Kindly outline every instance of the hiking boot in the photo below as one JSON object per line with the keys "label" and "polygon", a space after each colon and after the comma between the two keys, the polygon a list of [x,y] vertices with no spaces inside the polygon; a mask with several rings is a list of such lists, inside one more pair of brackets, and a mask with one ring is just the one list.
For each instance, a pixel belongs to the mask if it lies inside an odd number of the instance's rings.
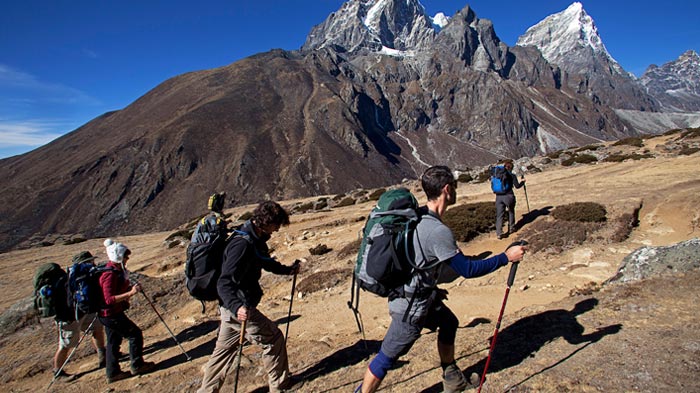
{"label": "hiking boot", "polygon": [[126,379],[131,377],[131,374],[123,371],[120,371],[115,374],[111,376],[107,376],[107,383],[110,384],[114,382]]}
{"label": "hiking boot", "polygon": [[63,370],[62,369],[59,373],[58,370],[53,370],[54,379],[66,382],[72,381],[76,379],[76,376],[68,373]]}
{"label": "hiking boot", "polygon": [[294,392],[299,391],[306,381],[302,379],[298,376],[292,374],[280,387],[280,392],[286,393],[287,392]]}
{"label": "hiking boot", "polygon": [[454,393],[461,392],[469,387],[470,383],[456,364],[457,363],[452,363],[446,367],[443,373],[443,389],[444,393]]}
{"label": "hiking boot", "polygon": [[132,375],[138,375],[145,374],[154,369],[155,367],[155,363],[153,362],[142,362],[141,364],[137,366],[131,365],[130,369]]}

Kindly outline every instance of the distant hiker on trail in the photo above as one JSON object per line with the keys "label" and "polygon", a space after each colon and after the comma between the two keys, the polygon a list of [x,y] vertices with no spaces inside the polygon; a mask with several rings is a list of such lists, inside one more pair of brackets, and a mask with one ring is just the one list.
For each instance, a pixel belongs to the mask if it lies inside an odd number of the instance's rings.
{"label": "distant hiker on trail", "polygon": [[[59,379],[69,380],[74,377],[63,370],[57,375],[58,370],[63,366],[68,356],[71,349],[76,347],[80,341],[81,332],[90,333],[92,343],[98,354],[98,368],[105,367],[105,341],[103,325],[98,321],[96,313],[91,313],[79,315],[77,321],[75,310],[66,301],[65,305],[62,303],[57,307],[55,319],[58,330],[58,348],[53,359],[53,374]],[[80,263],[93,262],[96,258],[88,251],[83,251],[72,258],[72,264]],[[86,331],[92,322],[91,332]]]}
{"label": "distant hiker on trail", "polygon": [[220,271],[228,233],[227,222],[222,214],[226,194],[222,192],[211,195],[208,202],[210,213],[198,221],[186,251],[185,274],[185,281],[187,289],[191,296],[202,302],[202,312],[205,312],[205,301],[214,301],[219,299],[216,287]]}
{"label": "distant hiker on trail", "polygon": [[220,235],[225,239],[228,231],[227,226],[228,223],[223,215],[223,210],[225,202],[226,194],[225,192],[221,192],[210,195],[208,202],[208,208],[211,212],[199,221],[193,233],[191,240],[191,244],[196,244],[205,243],[211,241],[211,237],[216,234]]}
{"label": "distant hiker on trail", "polygon": [[[509,159],[502,162],[502,167],[506,170],[501,174],[502,188],[493,191],[496,195],[496,233],[498,240],[505,237],[502,232],[504,214],[507,209],[508,215],[508,231],[506,235],[513,234],[517,229],[515,226],[515,214],[516,198],[512,188],[521,188],[525,183],[525,179],[519,182],[516,175],[512,173],[514,165],[512,160]],[[497,165],[494,169],[498,170],[501,165]],[[492,172],[492,189],[493,187],[493,178],[494,174]]]}
{"label": "distant hiker on trail", "polygon": [[236,355],[239,343],[242,326],[245,326],[244,335],[246,339],[263,347],[262,355],[264,367],[268,374],[269,391],[274,393],[284,391],[297,386],[296,378],[290,376],[285,339],[277,325],[260,312],[257,308],[263,294],[259,281],[262,269],[278,275],[292,275],[298,272],[300,267],[298,262],[291,266],[286,266],[269,256],[269,250],[266,243],[270,238],[271,234],[279,230],[281,226],[289,224],[289,215],[277,202],[267,201],[258,205],[253,213],[253,217],[240,228],[229,241],[224,252],[224,259],[217,287],[220,300],[221,323],[215,348],[204,370],[204,375],[199,393],[219,392]]}
{"label": "distant hiker on trail", "polygon": [[449,269],[466,278],[477,277],[490,273],[511,262],[521,260],[526,248],[522,246],[509,247],[505,252],[484,260],[473,260],[462,254],[450,229],[440,221],[448,206],[456,203],[456,192],[457,184],[450,169],[445,166],[433,166],[425,171],[421,179],[423,189],[428,199],[427,205],[421,208],[422,217],[415,230],[413,245],[416,257],[415,264],[418,268],[434,266],[414,273],[408,284],[398,288],[397,293],[389,296],[389,310],[391,322],[382,342],[380,351],[370,363],[362,383],[355,391],[364,393],[376,391],[389,370],[399,358],[407,353],[418,338],[423,327],[438,332],[437,337],[438,352],[443,372],[443,392],[458,392],[477,382],[467,380],[457,365],[454,356],[455,351],[454,344],[459,321],[452,311],[443,302],[446,298],[447,292],[436,287],[443,270]]}
{"label": "distant hiker on trail", "polygon": [[[156,364],[143,361],[143,335],[141,329],[126,316],[125,312],[129,307],[129,299],[141,291],[141,287],[138,283],[132,286],[129,280],[129,273],[126,266],[131,252],[124,244],[116,242],[108,238],[104,243],[109,260],[106,266],[108,270],[101,274],[99,281],[103,294],[105,307],[99,311],[99,320],[105,327],[107,339],[106,362],[106,373],[108,384],[135,375],[143,374],[153,369]],[[131,374],[121,371],[118,359],[119,350],[123,337],[129,340],[130,367]]]}

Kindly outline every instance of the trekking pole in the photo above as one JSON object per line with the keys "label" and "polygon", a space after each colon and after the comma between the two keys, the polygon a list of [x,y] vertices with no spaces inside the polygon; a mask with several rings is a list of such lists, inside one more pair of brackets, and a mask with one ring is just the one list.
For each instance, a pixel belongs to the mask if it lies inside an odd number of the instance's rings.
{"label": "trekking pole", "polygon": [[50,388],[56,380],[61,373],[65,366],[78,348],[86,336],[92,332],[92,328],[97,317],[95,316],[85,331],[84,331],[75,347],[72,350],[61,366],[56,372],[52,380],[48,386],[47,385],[46,391],[48,392]]}
{"label": "trekking pole", "polygon": [[153,310],[157,315],[168,331],[173,339],[185,355],[188,361],[192,360],[191,359],[190,355],[186,352],[179,342],[174,334],[167,324],[164,319],[159,312],[158,312],[153,303],[143,290],[142,288],[140,292],[141,292],[148,302]]}
{"label": "trekking pole", "polygon": [[236,368],[234,388],[234,393],[237,393],[238,384],[241,361],[243,345],[246,326],[246,320],[244,320],[241,325],[241,329],[240,334]]}
{"label": "trekking pole", "polygon": [[[527,207],[528,213],[530,213],[530,209],[528,197],[526,184],[523,184],[523,187],[526,200]],[[521,179],[524,180],[525,180],[525,178],[524,173],[521,173]]]}
{"label": "trekking pole", "polygon": [[[288,337],[289,331],[289,327],[291,322],[291,318],[292,306],[294,297],[296,281],[297,277],[297,271],[295,271],[293,278],[293,282],[292,284],[290,302],[288,316],[286,329],[285,336],[285,347]],[[294,264],[298,266],[298,262],[294,262],[296,263]]]}
{"label": "trekking pole", "polygon": [[[485,365],[480,381],[479,387],[477,393],[480,393],[484,382],[485,378],[492,356],[503,315],[505,308],[510,289],[513,284],[519,262],[517,261],[511,263],[511,268],[507,282],[507,286],[497,322],[491,343],[488,356]],[[519,245],[523,246],[529,244],[524,239],[511,244],[508,248]]]}

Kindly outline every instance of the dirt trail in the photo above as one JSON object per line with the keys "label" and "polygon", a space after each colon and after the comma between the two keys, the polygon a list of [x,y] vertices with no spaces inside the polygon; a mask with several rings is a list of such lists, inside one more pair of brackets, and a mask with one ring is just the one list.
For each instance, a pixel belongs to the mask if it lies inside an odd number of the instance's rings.
{"label": "dirt trail", "polygon": [[[636,284],[605,287],[601,292],[585,292],[613,276],[624,256],[644,245],[669,245],[698,236],[700,181],[697,175],[698,153],[688,156],[659,155],[653,159],[568,167],[551,166],[539,173],[527,173],[527,191],[532,211],[577,202],[591,201],[603,204],[611,215],[619,215],[640,205],[639,224],[628,240],[620,243],[601,241],[584,244],[558,254],[530,253],[522,263],[510,294],[498,343],[501,352],[495,353],[485,391],[547,392],[640,391],[700,391],[696,376],[700,368],[700,321],[694,311],[699,299],[694,287],[700,277],[697,272],[649,280]],[[205,314],[200,314],[200,304],[187,296],[181,283],[184,247],[168,248],[164,241],[171,231],[118,238],[134,251],[129,268],[148,277],[144,285],[193,361],[188,361],[144,300],[134,302],[130,315],[144,330],[146,360],[158,362],[158,369],[151,374],[106,385],[104,370],[95,370],[96,356],[85,344],[67,368],[69,372],[82,374],[75,382],[54,384],[56,392],[113,391],[195,392],[201,380],[201,370],[212,351],[218,323],[216,309],[210,304]],[[348,305],[350,280],[348,274],[322,290],[295,298],[288,346],[291,370],[306,377],[305,392],[349,392],[356,386],[390,322],[385,300],[363,292],[361,302],[366,342],[359,333]],[[286,264],[300,257],[306,261],[298,283],[318,272],[351,271],[354,255],[338,256],[339,250],[356,239],[372,202],[327,211],[292,215],[292,224],[275,235],[270,243],[277,257]],[[483,365],[503,297],[508,269],[502,269],[483,278],[456,281],[444,286],[450,293],[448,303],[460,320],[457,342],[458,365],[465,371],[476,371]],[[51,379],[49,361],[55,349],[55,330],[49,319],[0,338],[0,385],[3,392],[32,392],[44,390]],[[106,258],[101,238],[78,244],[49,246],[0,254],[0,310],[4,313],[30,296],[33,271],[41,264],[53,260],[67,266],[72,255],[87,249],[102,259]],[[440,392],[440,374],[435,345],[435,334],[425,331],[409,354],[388,375],[382,387],[387,392]],[[259,308],[272,319],[285,323],[292,277],[262,276],[266,294]],[[258,346],[245,347],[239,391],[266,391]],[[522,232],[518,232],[509,239],[497,240],[494,234],[485,234],[461,246],[466,255],[478,255],[485,251],[500,252]],[[460,184],[457,204],[494,200],[487,184]],[[516,191],[518,220],[524,220],[523,233],[530,225],[522,189]],[[320,256],[311,256],[308,249],[322,243],[334,251]],[[247,206],[233,209],[235,216],[251,209]],[[227,389],[232,391],[233,376],[231,372]],[[587,295],[569,296],[572,291]]]}

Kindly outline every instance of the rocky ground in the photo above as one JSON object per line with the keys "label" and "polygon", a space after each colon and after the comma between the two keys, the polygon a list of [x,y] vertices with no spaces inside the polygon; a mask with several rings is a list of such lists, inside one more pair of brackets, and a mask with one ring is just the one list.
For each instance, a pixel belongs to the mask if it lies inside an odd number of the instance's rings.
{"label": "rocky ground", "polygon": [[[700,187],[698,153],[682,154],[680,148],[697,145],[697,136],[680,146],[678,134],[645,139],[641,146],[607,144],[592,150],[520,161],[517,166],[527,168],[527,205],[523,190],[517,190],[520,231],[501,241],[491,232],[459,245],[468,256],[502,251],[512,240],[537,236],[537,224],[551,219],[549,212],[555,207],[575,202],[596,202],[606,207],[610,224],[627,213],[638,217],[638,224],[625,240],[614,239],[614,230],[604,229],[589,236],[581,244],[533,248],[520,265],[507,305],[485,385],[484,392],[700,391],[700,319],[695,312],[700,298],[696,289],[700,277],[698,243],[691,241],[673,249],[659,248],[698,238]],[[305,261],[294,298],[288,345],[291,369],[305,378],[304,392],[350,392],[357,386],[371,356],[376,352],[389,322],[385,300],[363,292],[360,308],[366,336],[359,334],[353,314],[348,308],[350,277],[355,251],[352,246],[373,203],[365,202],[350,206],[292,215],[292,224],[274,235],[270,243],[276,256],[287,264],[300,257]],[[213,348],[218,325],[217,310],[211,303],[203,314],[200,303],[189,298],[183,284],[184,243],[164,240],[182,227],[172,231],[117,238],[133,250],[130,265],[154,305],[192,360],[188,361],[146,299],[136,298],[128,315],[144,329],[146,359],[159,364],[153,373],[107,385],[103,370],[96,369],[97,357],[84,342],[67,367],[67,372],[79,374],[75,382],[56,382],[50,389],[57,392],[110,391],[194,392],[201,381],[201,370]],[[104,259],[103,239],[90,239],[81,243],[32,248],[0,254],[0,284],[4,295],[0,300],[0,390],[10,392],[44,391],[51,381],[51,358],[57,344],[51,318],[39,321],[28,312],[33,272],[41,264],[52,260],[68,266],[71,256],[85,249]],[[449,292],[448,304],[460,319],[457,341],[458,365],[467,373],[482,371],[504,296],[508,271],[507,267],[490,275],[472,280],[459,279],[444,286]],[[435,347],[436,335],[426,330],[408,355],[389,373],[381,388],[388,392],[441,392],[439,363]],[[259,308],[286,330],[292,277],[263,275],[266,294]],[[260,347],[253,345],[245,346],[238,391],[266,392],[265,374],[261,371]],[[486,183],[468,183],[458,187],[458,204],[494,200]],[[560,162],[582,153],[597,156],[597,162],[562,166]],[[646,155],[643,159],[604,163],[602,155]],[[312,256],[309,249],[324,244],[331,252]],[[229,210],[234,218],[251,209],[247,206]],[[233,390],[233,375],[228,376],[226,389]],[[286,206],[315,199],[285,202]],[[409,184],[422,197],[416,184]]]}

